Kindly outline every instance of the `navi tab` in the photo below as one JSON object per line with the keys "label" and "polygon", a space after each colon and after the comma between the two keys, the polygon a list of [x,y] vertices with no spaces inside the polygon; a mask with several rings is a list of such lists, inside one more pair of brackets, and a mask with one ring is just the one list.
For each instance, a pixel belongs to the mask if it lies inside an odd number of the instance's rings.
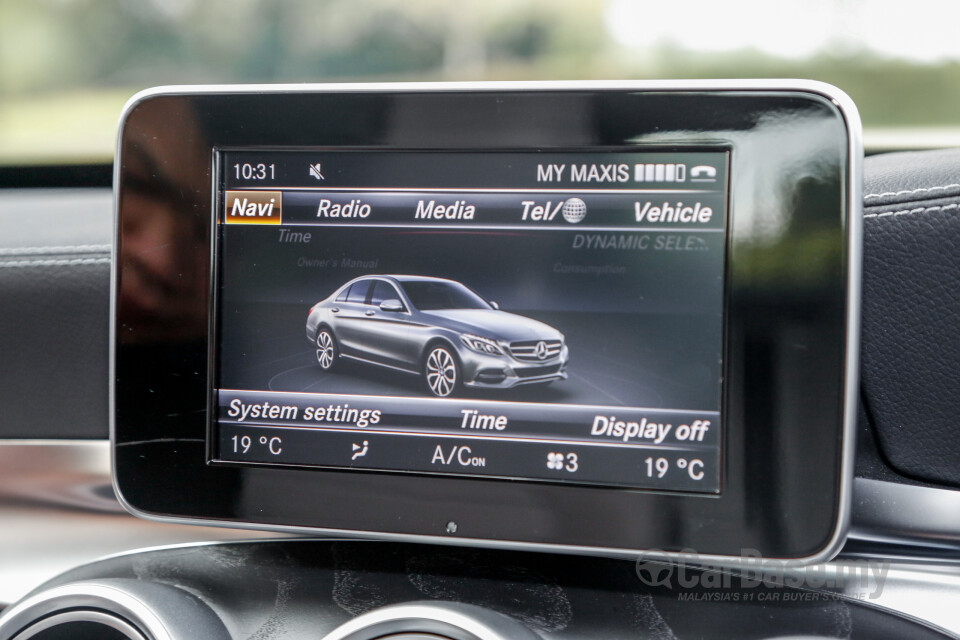
{"label": "navi tab", "polygon": [[228,224],[267,224],[280,225],[282,220],[282,191],[227,191],[224,200],[225,204],[224,221]]}

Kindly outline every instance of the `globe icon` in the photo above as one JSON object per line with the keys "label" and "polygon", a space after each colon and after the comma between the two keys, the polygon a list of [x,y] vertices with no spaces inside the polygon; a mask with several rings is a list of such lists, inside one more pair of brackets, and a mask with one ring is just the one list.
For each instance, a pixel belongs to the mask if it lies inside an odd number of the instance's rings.
{"label": "globe icon", "polygon": [[566,221],[573,224],[581,222],[585,218],[586,212],[586,204],[582,199],[574,197],[566,200],[562,207],[561,212]]}

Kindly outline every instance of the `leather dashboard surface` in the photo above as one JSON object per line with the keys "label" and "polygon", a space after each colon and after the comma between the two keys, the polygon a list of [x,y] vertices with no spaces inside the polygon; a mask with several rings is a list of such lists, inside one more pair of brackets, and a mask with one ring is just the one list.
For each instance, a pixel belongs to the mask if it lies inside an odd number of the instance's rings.
{"label": "leather dashboard surface", "polygon": [[75,189],[53,190],[0,190],[0,363],[0,438],[104,438],[108,436],[108,345],[110,260],[112,235],[112,197],[110,189]]}
{"label": "leather dashboard surface", "polygon": [[897,153],[867,158],[864,171],[864,247],[861,374],[863,399],[881,449],[889,464],[901,474],[929,482],[960,486],[960,428],[956,419],[960,411],[960,305],[960,149],[931,152]]}

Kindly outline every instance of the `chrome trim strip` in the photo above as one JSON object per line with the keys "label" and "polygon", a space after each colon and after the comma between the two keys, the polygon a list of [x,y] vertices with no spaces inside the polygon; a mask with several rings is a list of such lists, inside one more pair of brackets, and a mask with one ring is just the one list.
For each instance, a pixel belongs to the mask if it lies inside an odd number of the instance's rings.
{"label": "chrome trim strip", "polygon": [[[257,93],[394,92],[521,91],[528,92],[566,90],[623,91],[665,91],[792,92],[816,95],[832,103],[846,124],[848,164],[846,178],[847,248],[846,344],[844,395],[845,401],[842,431],[841,466],[837,524],[827,545],[811,555],[798,558],[769,558],[778,564],[785,562],[798,565],[822,563],[835,556],[841,549],[849,527],[858,398],[862,243],[862,126],[856,105],[844,91],[826,83],[809,80],[738,80],[576,81],[450,82],[377,83],[197,85],[170,85],[144,90],[131,97],[121,112],[116,147],[116,159],[120,157],[123,127],[130,112],[144,99],[161,95]],[[359,532],[290,526],[267,526],[262,524],[165,517],[141,512],[127,502],[121,492],[114,472],[112,480],[117,499],[130,513],[149,520],[297,533],[302,533],[414,542],[463,545],[468,544],[484,547],[621,557],[634,557],[643,550],[472,539],[424,535]],[[115,422],[116,401],[114,384],[116,352],[117,246],[114,242],[111,271],[109,418],[111,443],[116,443]],[[119,200],[116,196],[121,164],[118,160],[114,165],[114,239],[119,237]],[[703,563],[720,566],[740,563],[737,556],[701,555]],[[667,553],[667,557],[680,558],[683,554]]]}
{"label": "chrome trim strip", "polygon": [[110,273],[110,282],[108,354],[108,417],[109,425],[111,484],[115,496],[122,507],[135,516],[140,515],[130,509],[130,505],[124,499],[118,485],[116,470],[116,390],[115,386],[116,376],[116,365],[117,303],[118,291],[119,216],[120,200],[118,196],[121,166],[120,161],[124,127],[129,114],[138,101],[136,93],[125,105],[118,118],[117,133],[115,144],[113,175],[113,214],[112,247]]}
{"label": "chrome trim strip", "polygon": [[54,449],[64,447],[74,451],[78,448],[87,448],[100,454],[100,449],[106,450],[110,443],[107,439],[44,439],[34,438],[32,439],[0,439],[0,447],[6,447],[10,446],[14,447],[25,446],[44,447]]}
{"label": "chrome trim strip", "polygon": [[856,478],[853,485],[856,499],[852,509],[850,537],[859,540],[891,544],[944,549],[960,549],[960,491],[954,490],[899,484],[885,481]]}
{"label": "chrome trim strip", "polygon": [[[612,91],[731,91],[743,92],[756,91],[797,91],[818,94],[832,101],[841,109],[847,110],[854,105],[843,91],[827,83],[804,79],[692,79],[688,80],[621,80],[527,81],[433,82],[337,83],[299,84],[292,83],[258,84],[164,85],[143,90],[131,97],[124,107],[120,117],[121,124],[130,111],[146,98],[159,95],[258,93],[335,93],[391,92],[408,93],[418,92],[539,91],[575,90]],[[856,116],[855,106],[849,113]],[[859,115],[854,120],[859,125]],[[863,136],[857,135],[857,141],[861,140]]]}
{"label": "chrome trim strip", "polygon": [[[31,440],[0,440],[0,508],[41,508],[51,511],[58,509],[69,509],[92,514],[123,514],[122,510],[108,491],[110,474],[110,447],[106,440],[53,440],[49,441]],[[0,527],[0,544],[13,542],[11,533],[23,525],[17,514],[7,514],[9,527]],[[0,577],[0,586],[5,582]]]}
{"label": "chrome trim strip", "polygon": [[960,616],[955,605],[960,594],[960,568],[953,566],[932,566],[892,560],[884,556],[876,556],[865,558],[847,558],[842,556],[835,561],[822,565],[785,571],[774,579],[777,585],[791,578],[800,582],[820,580],[825,585],[821,590],[804,586],[803,590],[814,593],[830,592],[841,598],[902,616],[955,637],[960,637]]}
{"label": "chrome trim strip", "polygon": [[863,159],[862,126],[857,108],[850,97],[839,89],[820,83],[812,83],[809,87],[812,91],[820,93],[832,101],[846,122],[848,136],[847,215],[847,282],[846,321],[847,325],[846,354],[845,398],[838,523],[830,543],[820,552],[810,557],[809,562],[813,563],[826,561],[835,556],[843,546],[849,528],[855,463],[856,431],[859,401],[859,368],[863,225],[862,208]]}

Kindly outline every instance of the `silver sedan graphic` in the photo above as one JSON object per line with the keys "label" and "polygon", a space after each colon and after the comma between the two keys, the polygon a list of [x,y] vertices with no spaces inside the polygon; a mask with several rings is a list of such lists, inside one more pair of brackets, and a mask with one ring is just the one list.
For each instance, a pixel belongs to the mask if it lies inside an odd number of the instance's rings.
{"label": "silver sedan graphic", "polygon": [[430,393],[438,397],[451,396],[463,387],[505,389],[528,384],[544,384],[567,377],[568,350],[562,333],[545,323],[500,310],[496,303],[487,301],[459,282],[439,278],[403,275],[372,275],[351,280],[311,308],[306,325],[306,336],[316,347],[316,360],[323,371],[334,369],[341,358],[349,358],[422,376]]}

